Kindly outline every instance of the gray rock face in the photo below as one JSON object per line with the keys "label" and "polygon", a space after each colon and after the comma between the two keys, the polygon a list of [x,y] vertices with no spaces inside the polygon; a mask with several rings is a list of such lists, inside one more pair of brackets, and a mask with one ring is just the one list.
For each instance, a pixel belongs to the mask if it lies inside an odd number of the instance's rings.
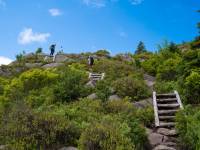
{"label": "gray rock face", "polygon": [[165,128],[159,128],[157,131],[157,133],[159,133],[163,135],[169,136],[173,136],[177,135],[175,130],[174,129],[172,130]]}
{"label": "gray rock face", "polygon": [[65,62],[68,58],[66,55],[62,54],[58,54],[55,56],[55,60],[53,60],[57,63]]}
{"label": "gray rock face", "polygon": [[0,150],[6,150],[7,146],[5,145],[0,145]]}
{"label": "gray rock face", "polygon": [[68,147],[64,147],[58,150],[79,150],[77,148],[70,146]]}
{"label": "gray rock face", "polygon": [[142,100],[138,102],[133,103],[134,106],[139,109],[147,108],[148,106],[152,106],[152,98],[147,98],[149,99]]}
{"label": "gray rock face", "polygon": [[109,101],[120,100],[122,99],[117,95],[112,95],[109,97]]}
{"label": "gray rock face", "polygon": [[153,86],[155,83],[155,77],[151,76],[147,74],[144,74],[144,78],[146,85],[152,89],[153,91]]}
{"label": "gray rock face", "polygon": [[156,145],[160,145],[160,144],[168,141],[168,137],[157,133],[152,133],[148,135],[149,144],[153,147],[158,146]]}
{"label": "gray rock face", "polygon": [[88,87],[94,88],[96,83],[94,81],[90,81],[85,85]]}
{"label": "gray rock face", "polygon": [[92,93],[94,94],[89,95],[87,98],[91,100],[93,100],[98,99],[98,95],[97,97],[96,93]]}
{"label": "gray rock face", "polygon": [[177,150],[174,148],[163,145],[159,145],[152,150]]}
{"label": "gray rock face", "polygon": [[42,66],[42,63],[27,63],[24,65],[28,68],[34,68]]}
{"label": "gray rock face", "polygon": [[47,64],[41,67],[46,69],[49,68],[53,68],[58,67],[63,65],[65,64],[59,63],[49,63],[51,64]]}

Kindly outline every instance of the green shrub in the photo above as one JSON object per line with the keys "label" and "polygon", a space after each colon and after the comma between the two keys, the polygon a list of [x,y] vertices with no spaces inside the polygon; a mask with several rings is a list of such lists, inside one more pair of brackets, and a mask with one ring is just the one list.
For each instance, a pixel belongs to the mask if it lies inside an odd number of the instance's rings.
{"label": "green shrub", "polygon": [[160,61],[158,60],[160,60],[158,56],[156,55],[154,55],[152,56],[148,59],[141,63],[142,68],[148,73],[155,76],[157,72],[157,69],[160,64]]}
{"label": "green shrub", "polygon": [[167,80],[165,81],[175,80],[177,76],[177,67],[181,61],[182,60],[178,57],[175,59],[171,58],[165,61],[164,61],[162,65],[159,65],[157,74],[157,78],[161,80]]}
{"label": "green shrub", "polygon": [[127,97],[133,98],[131,99],[137,101],[141,99],[146,98],[149,96],[149,93],[147,85],[145,84],[143,80],[135,78],[135,77],[130,76],[128,77],[121,78],[117,80],[113,83],[113,87],[116,92],[119,96],[124,97],[129,96]]}
{"label": "green shrub", "polygon": [[54,90],[50,87],[45,87],[43,88],[38,90],[34,90],[30,91],[28,95],[25,99],[25,102],[30,106],[34,108],[36,108],[44,104],[47,105],[49,105],[57,102],[56,101],[53,91]]}
{"label": "green shrub", "polygon": [[4,91],[6,85],[10,83],[9,82],[7,79],[0,77],[0,95],[3,95]]}
{"label": "green shrub", "polygon": [[0,123],[0,139],[3,139],[3,143],[10,146],[12,150],[13,149],[17,149],[21,150],[26,149],[26,150],[47,149],[56,149],[61,146],[68,145],[75,145],[78,134],[79,135],[75,125],[73,124],[61,115],[48,113],[42,112],[44,113],[36,113],[26,106],[21,103],[14,106],[5,114]]}
{"label": "green shrub", "polygon": [[98,120],[104,115],[101,101],[96,100],[80,99],[82,100],[73,103],[69,105],[65,108],[64,107],[65,112],[65,116],[71,120],[75,121],[80,128],[83,129],[89,125],[92,121]]}
{"label": "green shrub", "polygon": [[86,88],[85,85],[85,84],[87,80],[87,74],[79,70],[75,69],[66,68],[65,70],[60,71],[60,76],[56,84],[55,83],[54,92],[55,97],[58,101],[65,102],[69,102],[73,100],[77,100],[79,97],[83,96],[87,96],[88,93]]}
{"label": "green shrub", "polygon": [[99,99],[100,99],[105,102],[107,99],[108,101],[109,96],[111,95],[111,91],[109,82],[105,80],[100,80],[102,81],[97,82],[97,84],[95,88],[96,93]]}
{"label": "green shrub", "polygon": [[153,108],[149,106],[150,107],[148,107],[144,109],[138,109],[137,111],[137,115],[136,115],[140,122],[142,123],[147,127],[152,127],[154,120],[154,113]]}
{"label": "green shrub", "polygon": [[122,77],[125,77],[134,73],[135,73],[135,69],[133,65],[129,65],[123,62],[119,61],[104,59],[99,60],[101,61],[96,62],[93,68],[93,71],[96,72],[104,73],[106,74],[105,78],[112,81]]}
{"label": "green shrub", "polygon": [[111,117],[106,117],[106,118],[101,121],[102,122],[97,122],[93,123],[87,128],[85,130],[82,134],[79,141],[79,148],[82,150],[120,150],[124,149],[128,150],[132,150],[134,149],[134,145],[132,144],[131,140],[127,135],[130,131],[130,129],[126,123],[121,123]]}
{"label": "green shrub", "polygon": [[157,93],[165,93],[174,92],[172,91],[177,90],[177,83],[174,81],[165,81],[167,82],[163,81],[157,81],[155,85],[154,86],[155,89]]}
{"label": "green shrub", "polygon": [[106,50],[99,50],[93,54],[96,54],[97,56],[109,58],[110,56],[110,52],[109,52]]}
{"label": "green shrub", "polygon": [[184,92],[185,98],[186,96],[187,103],[194,104],[200,104],[200,73],[198,72],[193,71],[186,79],[184,85],[185,85]]}
{"label": "green shrub", "polygon": [[5,96],[6,96],[13,100],[18,100],[22,99],[29,94],[30,91],[34,90],[38,90],[44,88],[45,86],[49,86],[53,83],[55,82],[58,77],[58,75],[47,70],[35,69],[24,72],[18,78],[14,78],[8,86],[6,86],[5,91]]}
{"label": "green shrub", "polygon": [[181,143],[185,149],[190,150],[199,150],[200,144],[200,109],[194,109],[194,107],[186,107],[185,110],[180,111],[177,115],[176,118],[177,123],[176,124],[176,128],[179,135],[179,137],[182,142]]}
{"label": "green shrub", "polygon": [[131,113],[135,113],[136,115],[136,111],[132,103],[131,104],[128,100],[124,99],[125,100],[115,101],[108,101],[105,106],[105,109],[107,113],[111,113],[115,114],[122,113],[128,114]]}

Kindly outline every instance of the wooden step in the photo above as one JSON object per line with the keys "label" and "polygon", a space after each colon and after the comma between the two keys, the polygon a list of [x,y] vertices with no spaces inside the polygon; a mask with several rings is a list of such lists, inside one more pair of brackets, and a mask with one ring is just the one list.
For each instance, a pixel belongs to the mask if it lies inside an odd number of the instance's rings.
{"label": "wooden step", "polygon": [[160,122],[159,128],[160,127],[166,128],[164,127],[168,128],[167,127],[171,128],[169,127],[174,127],[175,126],[175,122]]}
{"label": "wooden step", "polygon": [[176,98],[176,94],[174,93],[170,93],[168,94],[158,94],[156,95],[157,99],[158,99],[165,98],[163,99],[170,98]]}
{"label": "wooden step", "polygon": [[157,104],[158,108],[179,108],[181,106],[177,103],[173,103],[175,104]]}
{"label": "wooden step", "polygon": [[173,115],[177,112],[179,111],[177,110],[159,110],[158,113],[160,115],[169,115],[167,116],[172,115]]}
{"label": "wooden step", "polygon": [[159,116],[159,120],[167,120],[174,121],[175,120],[175,116]]}
{"label": "wooden step", "polygon": [[166,99],[157,99],[157,103],[168,103],[177,102],[177,98],[170,98]]}
{"label": "wooden step", "polygon": [[156,96],[164,96],[162,97],[167,96],[176,96],[176,94],[174,93],[169,93],[167,94],[156,94]]}

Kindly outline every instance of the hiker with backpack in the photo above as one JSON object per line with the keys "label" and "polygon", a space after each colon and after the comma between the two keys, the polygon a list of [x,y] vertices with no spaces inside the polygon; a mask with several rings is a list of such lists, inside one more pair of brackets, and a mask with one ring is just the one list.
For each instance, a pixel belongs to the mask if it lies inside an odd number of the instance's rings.
{"label": "hiker with backpack", "polygon": [[88,59],[88,63],[91,68],[94,64],[94,58],[91,56],[89,56]]}

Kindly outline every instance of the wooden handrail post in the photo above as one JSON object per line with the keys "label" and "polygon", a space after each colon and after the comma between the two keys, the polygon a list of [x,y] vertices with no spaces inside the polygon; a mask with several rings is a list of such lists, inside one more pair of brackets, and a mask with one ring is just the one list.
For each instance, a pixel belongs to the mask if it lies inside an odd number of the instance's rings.
{"label": "wooden handrail post", "polygon": [[181,101],[180,97],[177,91],[175,89],[174,93],[176,94],[177,101],[180,106],[181,109],[185,109],[183,107],[183,105]]}
{"label": "wooden handrail post", "polygon": [[156,93],[154,90],[153,95],[153,102],[154,110],[155,122],[155,126],[158,127],[159,127],[160,123],[159,124],[158,110],[156,97]]}

